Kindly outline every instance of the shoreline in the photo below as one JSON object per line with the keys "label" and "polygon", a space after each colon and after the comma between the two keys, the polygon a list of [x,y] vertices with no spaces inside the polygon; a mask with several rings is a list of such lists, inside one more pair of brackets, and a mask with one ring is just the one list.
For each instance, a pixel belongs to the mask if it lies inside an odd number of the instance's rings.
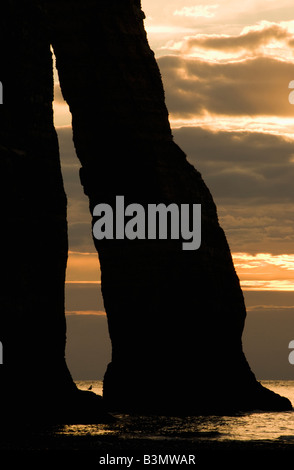
{"label": "shoreline", "polygon": [[[236,417],[238,422],[230,422],[230,417],[223,417],[224,422],[219,426],[217,421],[201,419],[197,425],[186,420],[175,420],[162,416],[155,420],[139,415],[131,416],[113,415],[122,419],[113,423],[101,424],[85,424],[52,425],[30,424],[13,419],[6,423],[2,423],[0,430],[0,455],[16,465],[33,464],[40,466],[46,463],[54,465],[58,462],[68,465],[92,465],[95,469],[98,465],[125,468],[144,468],[145,466],[154,465],[156,456],[162,456],[162,465],[173,466],[165,461],[166,456],[180,455],[186,457],[189,463],[189,456],[194,456],[195,465],[192,458],[188,466],[205,469],[223,464],[230,468],[237,468],[241,463],[249,465],[253,463],[277,465],[288,463],[294,452],[294,442],[293,411],[282,413],[251,413]],[[246,426],[248,415],[255,426],[269,426],[259,438],[254,436]],[[270,387],[279,391],[286,390],[293,401],[293,380],[290,388],[285,387],[284,381],[278,381]],[[129,457],[133,459],[130,467],[126,464],[104,463],[108,457],[114,459],[118,457]],[[279,426],[275,436],[268,432],[271,426],[275,427],[275,417],[279,417],[279,424],[285,428],[279,433]],[[155,456],[149,463],[144,464],[144,455]],[[242,431],[241,436],[230,433],[236,431],[237,424]],[[89,385],[85,380],[79,383],[87,389]],[[92,381],[93,387],[97,393],[97,382]],[[221,436],[222,430],[232,439]]]}

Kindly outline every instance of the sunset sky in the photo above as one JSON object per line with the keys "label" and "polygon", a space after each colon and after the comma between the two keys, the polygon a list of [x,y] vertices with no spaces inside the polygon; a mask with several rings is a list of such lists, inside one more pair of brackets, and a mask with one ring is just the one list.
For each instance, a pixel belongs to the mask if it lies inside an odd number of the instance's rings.
{"label": "sunset sky", "polygon": [[[294,143],[294,107],[289,101],[289,82],[294,79],[294,30],[293,3],[288,0],[264,0],[201,2],[190,0],[143,0],[142,6],[146,16],[145,24],[150,45],[154,51],[161,71],[171,123],[175,140],[186,153],[188,159],[201,173],[213,196],[217,206],[220,222],[225,231],[244,293],[248,314],[244,335],[244,347],[248,360],[258,378],[294,378],[294,367],[288,363],[288,344],[294,337],[294,240],[293,219]],[[65,185],[69,201],[68,211],[70,251],[67,277],[68,359],[74,378],[101,378],[109,357],[109,343],[99,282],[100,278],[97,257],[91,237],[90,218],[87,201],[81,190],[78,175],[79,163],[75,155],[71,138],[70,115],[60,93],[57,74],[55,72],[55,123],[58,131]]]}

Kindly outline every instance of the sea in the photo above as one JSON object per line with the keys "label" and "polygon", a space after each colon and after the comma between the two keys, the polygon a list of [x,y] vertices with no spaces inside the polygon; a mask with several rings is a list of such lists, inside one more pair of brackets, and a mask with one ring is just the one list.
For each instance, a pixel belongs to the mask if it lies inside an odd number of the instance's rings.
{"label": "sea", "polygon": [[[131,415],[123,414],[115,415],[117,421],[111,424],[67,425],[57,431],[64,435],[111,436],[123,439],[144,439],[158,441],[158,440],[189,441],[203,439],[213,441],[260,441],[275,442],[273,441],[292,443],[294,451],[294,407],[291,411],[279,412],[263,412],[259,411],[238,413],[231,416],[194,416],[176,417]],[[288,398],[294,406],[294,380],[271,380],[269,381],[260,381],[264,386],[279,394]],[[81,389],[86,390],[90,389],[97,394],[102,394],[102,381],[76,381],[77,386]]]}
{"label": "sea", "polygon": [[[3,426],[0,442],[0,459],[6,459],[12,467],[24,467],[27,463],[30,468],[59,467],[83,468],[88,467],[96,469],[100,467],[144,469],[156,464],[167,466],[188,465],[198,469],[220,468],[222,464],[227,468],[239,468],[242,464],[246,467],[254,465],[260,467],[281,468],[292,463],[294,455],[294,410],[283,412],[263,412],[257,411],[238,413],[228,416],[148,416],[136,414],[115,414],[111,422],[86,424],[27,425],[23,423],[12,424],[8,432]],[[288,398],[294,406],[294,381],[273,381],[260,381],[266,387]],[[80,389],[89,390],[102,395],[102,381],[76,381],[77,385]]]}

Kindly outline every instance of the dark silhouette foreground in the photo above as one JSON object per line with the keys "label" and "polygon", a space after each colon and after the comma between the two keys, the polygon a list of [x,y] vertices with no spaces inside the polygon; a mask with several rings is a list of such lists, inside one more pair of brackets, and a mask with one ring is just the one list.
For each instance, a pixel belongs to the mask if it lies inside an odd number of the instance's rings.
{"label": "dark silhouette foreground", "polygon": [[[2,392],[8,404],[8,413],[25,412],[28,417],[69,421],[99,421],[105,418],[104,407],[110,411],[133,411],[163,413],[224,413],[239,410],[291,410],[290,401],[267,390],[258,383],[244,356],[241,339],[246,313],[243,297],[224,233],[219,225],[215,204],[199,172],[188,163],[185,155],[172,139],[160,73],[146,37],[139,0],[8,1],[1,10],[1,77],[4,93],[4,103],[1,107],[0,146],[2,221],[2,271],[5,275],[0,301],[0,332],[4,350],[4,365],[0,367]],[[53,124],[52,102],[53,96],[52,59],[50,44],[54,47],[62,92],[71,109],[75,148],[81,164],[81,181],[89,198],[90,211],[99,202],[114,204],[116,195],[124,195],[127,203],[200,203],[202,207],[202,245],[198,251],[183,251],[180,241],[95,241],[102,269],[102,289],[112,345],[112,360],[105,374],[103,401],[92,393],[77,391],[64,360],[66,332],[64,309],[64,286],[67,252],[66,198],[61,175],[57,137]],[[6,387],[12,380],[18,380],[15,392]]]}

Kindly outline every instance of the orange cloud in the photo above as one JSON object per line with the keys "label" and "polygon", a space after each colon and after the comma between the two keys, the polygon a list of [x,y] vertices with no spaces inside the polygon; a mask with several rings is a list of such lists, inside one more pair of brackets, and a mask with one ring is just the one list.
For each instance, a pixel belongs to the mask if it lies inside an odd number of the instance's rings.
{"label": "orange cloud", "polygon": [[273,255],[269,253],[260,253],[253,255],[246,253],[233,253],[232,255],[235,267],[240,280],[241,286],[244,290],[253,290],[282,291],[294,291],[294,254],[287,254]]}

